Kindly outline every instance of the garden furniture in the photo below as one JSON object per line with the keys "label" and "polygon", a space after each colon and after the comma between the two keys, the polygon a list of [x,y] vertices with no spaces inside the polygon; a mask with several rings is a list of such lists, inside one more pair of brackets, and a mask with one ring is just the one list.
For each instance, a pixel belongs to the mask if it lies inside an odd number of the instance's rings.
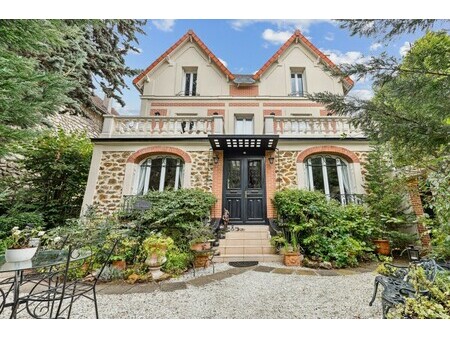
{"label": "garden furniture", "polygon": [[[382,302],[383,318],[385,318],[389,310],[396,305],[401,303],[405,303],[405,297],[415,297],[417,291],[411,283],[408,276],[411,267],[399,266],[388,263],[384,263],[385,266],[392,269],[392,274],[389,276],[380,275],[375,277],[373,296],[368,306],[372,306],[377,294],[379,284],[383,285],[384,288],[381,296]],[[425,259],[423,260],[415,261],[411,263],[424,269],[426,278],[433,283],[437,272],[440,268],[433,259]],[[418,290],[419,294],[424,295],[428,294],[428,290]]]}

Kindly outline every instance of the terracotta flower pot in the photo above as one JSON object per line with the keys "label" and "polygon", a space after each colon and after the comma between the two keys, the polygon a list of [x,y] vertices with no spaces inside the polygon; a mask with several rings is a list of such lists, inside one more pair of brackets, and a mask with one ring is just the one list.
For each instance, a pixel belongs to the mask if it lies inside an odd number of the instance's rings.
{"label": "terracotta flower pot", "polygon": [[386,255],[390,255],[390,248],[389,241],[384,239],[378,239],[373,241],[376,247],[376,252],[379,254]]}
{"label": "terracotta flower pot", "polygon": [[208,255],[198,255],[195,257],[194,264],[195,268],[205,267],[205,268],[209,266],[210,262],[209,257]]}
{"label": "terracotta flower pot", "polygon": [[284,259],[283,261],[285,266],[301,266],[302,259],[303,257],[300,253],[296,252],[285,252],[284,255]]}
{"label": "terracotta flower pot", "polygon": [[112,266],[119,270],[125,270],[126,268],[126,262],[127,261],[123,260],[112,261]]}
{"label": "terracotta flower pot", "polygon": [[204,242],[200,243],[196,243],[191,245],[191,250],[195,251],[199,251],[208,250],[211,248],[211,243],[209,242]]}

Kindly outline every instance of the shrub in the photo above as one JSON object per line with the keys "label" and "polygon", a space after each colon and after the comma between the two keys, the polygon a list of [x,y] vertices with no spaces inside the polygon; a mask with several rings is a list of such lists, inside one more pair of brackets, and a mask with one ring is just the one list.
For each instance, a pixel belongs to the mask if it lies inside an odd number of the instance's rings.
{"label": "shrub", "polygon": [[187,270],[192,260],[192,256],[190,253],[181,251],[181,250],[175,247],[167,252],[167,260],[162,269],[164,272],[169,273],[173,275],[179,275]]}
{"label": "shrub", "polygon": [[[325,195],[319,192],[313,192],[304,190],[290,189],[276,192],[274,202],[283,225],[289,229],[288,233],[296,233],[300,244],[306,255],[315,256],[326,261],[333,261],[337,267],[356,266],[360,260],[368,259],[373,248],[370,240],[376,230],[374,224],[370,220],[367,208],[359,205],[340,206],[336,201],[328,201]],[[286,241],[292,242],[292,235]]]}

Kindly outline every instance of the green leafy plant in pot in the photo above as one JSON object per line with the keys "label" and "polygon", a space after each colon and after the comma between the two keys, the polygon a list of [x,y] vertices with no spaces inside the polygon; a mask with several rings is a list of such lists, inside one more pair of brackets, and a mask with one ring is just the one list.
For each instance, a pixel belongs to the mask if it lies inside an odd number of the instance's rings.
{"label": "green leafy plant in pot", "polygon": [[211,241],[214,240],[214,235],[210,227],[206,225],[202,225],[200,226],[192,226],[188,236],[190,240],[189,243],[191,250],[195,251],[199,251],[208,250],[211,248]]}
{"label": "green leafy plant in pot", "polygon": [[5,254],[5,260],[9,263],[25,261],[31,260],[35,255],[37,250],[40,243],[40,238],[46,233],[40,228],[29,225],[21,230],[17,227],[12,228],[11,232],[11,236],[6,239],[7,247]]}
{"label": "green leafy plant in pot", "polygon": [[174,246],[174,241],[169,237],[163,235],[159,233],[155,233],[146,238],[142,243],[142,247],[143,251],[147,254],[147,258],[144,262],[149,266],[151,275],[152,275],[153,279],[157,279],[161,277],[163,273],[160,269],[166,260],[166,254],[167,250]]}

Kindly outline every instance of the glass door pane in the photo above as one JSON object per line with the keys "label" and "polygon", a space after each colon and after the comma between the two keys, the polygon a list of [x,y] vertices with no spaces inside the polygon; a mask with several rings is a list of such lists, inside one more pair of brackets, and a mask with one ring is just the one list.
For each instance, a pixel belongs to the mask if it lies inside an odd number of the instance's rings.
{"label": "glass door pane", "polygon": [[253,189],[261,189],[262,187],[262,164],[261,166],[262,161],[260,160],[249,160],[248,163],[248,170],[247,168],[248,174],[248,188]]}
{"label": "glass door pane", "polygon": [[229,160],[231,161],[227,161],[228,165],[227,190],[228,189],[240,189],[241,187],[241,161],[239,160]]}

